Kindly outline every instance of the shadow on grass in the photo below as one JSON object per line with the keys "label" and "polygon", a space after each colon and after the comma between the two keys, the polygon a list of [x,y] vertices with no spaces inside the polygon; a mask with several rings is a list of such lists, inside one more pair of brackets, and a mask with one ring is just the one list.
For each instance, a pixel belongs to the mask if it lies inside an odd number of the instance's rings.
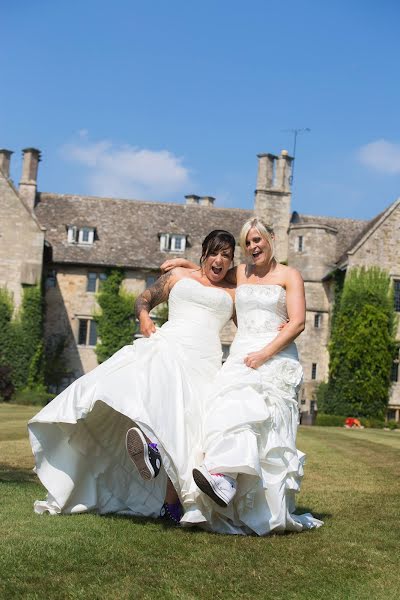
{"label": "shadow on grass", "polygon": [[300,515],[306,513],[310,513],[316,518],[320,520],[328,519],[332,517],[332,513],[315,513],[312,508],[304,506],[296,506],[295,515]]}
{"label": "shadow on grass", "polygon": [[8,464],[0,463],[0,482],[25,483],[38,483],[37,475],[30,469],[23,469],[15,467]]}
{"label": "shadow on grass", "polygon": [[[193,535],[198,534],[205,534],[218,537],[223,536],[233,537],[229,534],[223,534],[203,529],[198,526],[184,527],[180,527],[160,518],[134,516],[126,514],[118,514],[108,513],[110,514],[101,515],[101,518],[105,518],[113,520],[127,520],[132,524],[144,526],[144,525],[151,524],[159,526],[163,529],[169,530],[172,529]],[[310,513],[316,518],[323,521],[328,518],[332,517],[332,513],[320,513],[316,514],[311,508],[300,506],[296,508],[296,514]],[[298,535],[298,532],[290,531],[271,533],[266,537]],[[258,538],[259,536],[255,533],[250,533],[244,536],[237,536],[245,538],[251,537]],[[313,532],[313,529],[308,530]]]}

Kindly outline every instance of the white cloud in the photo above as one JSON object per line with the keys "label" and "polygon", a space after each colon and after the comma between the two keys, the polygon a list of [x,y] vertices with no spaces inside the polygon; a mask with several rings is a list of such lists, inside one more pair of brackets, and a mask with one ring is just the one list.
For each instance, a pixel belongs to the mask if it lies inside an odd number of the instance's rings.
{"label": "white cloud", "polygon": [[381,139],[365,145],[361,147],[358,153],[358,157],[361,163],[377,171],[388,174],[400,174],[400,144],[389,142],[384,139]]}
{"label": "white cloud", "polygon": [[60,149],[64,159],[73,161],[87,168],[86,176],[87,192],[94,195],[144,199],[165,200],[191,191],[190,171],[183,163],[183,159],[166,150],[155,151],[127,145],[118,145],[106,140],[95,142],[90,142],[87,130],[81,130],[76,141],[66,144]]}

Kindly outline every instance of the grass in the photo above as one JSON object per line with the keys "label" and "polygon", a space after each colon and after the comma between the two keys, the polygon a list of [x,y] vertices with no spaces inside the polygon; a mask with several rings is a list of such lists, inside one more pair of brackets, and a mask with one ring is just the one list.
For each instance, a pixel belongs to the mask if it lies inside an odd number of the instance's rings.
{"label": "grass", "polygon": [[324,528],[299,534],[276,535],[265,538],[225,536],[168,528],[156,521],[113,516],[81,515],[61,517],[37,516],[32,511],[33,500],[44,497],[44,490],[31,470],[33,462],[26,434],[26,420],[38,410],[33,407],[0,404],[0,514],[1,530],[0,553],[0,598],[55,599],[198,599],[257,598],[278,600],[351,599],[388,600],[397,598],[400,587],[400,573],[398,565],[399,515],[400,433],[377,430],[352,431],[328,427],[300,428],[298,446],[308,454],[305,480],[298,501],[299,511],[308,510],[325,521]]}

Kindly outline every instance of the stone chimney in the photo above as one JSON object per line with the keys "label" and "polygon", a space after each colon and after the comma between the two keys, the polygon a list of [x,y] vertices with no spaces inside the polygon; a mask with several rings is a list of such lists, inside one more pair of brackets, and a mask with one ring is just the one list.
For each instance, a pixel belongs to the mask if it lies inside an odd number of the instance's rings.
{"label": "stone chimney", "polygon": [[186,205],[198,205],[199,203],[200,197],[196,195],[192,194],[190,195],[185,195],[186,203]]}
{"label": "stone chimney", "polygon": [[279,158],[275,155],[268,153],[266,154],[261,154],[257,155],[259,161],[257,181],[257,190],[267,190],[273,187],[274,181],[274,170],[275,160]]}
{"label": "stone chimney", "polygon": [[199,204],[202,206],[212,207],[213,206],[215,201],[215,197],[209,196],[204,196],[199,198]]}
{"label": "stone chimney", "polygon": [[258,164],[257,187],[255,194],[255,200],[254,211],[265,223],[273,227],[275,233],[277,253],[277,257],[279,261],[286,261],[288,257],[288,232],[291,210],[291,190],[290,183],[292,159],[284,149],[279,157],[270,153],[258,155]]}
{"label": "stone chimney", "polygon": [[19,192],[20,196],[30,210],[34,210],[37,188],[37,181],[38,165],[41,158],[40,150],[33,148],[27,148],[23,150],[23,162],[22,175],[19,187]]}
{"label": "stone chimney", "polygon": [[292,166],[293,158],[289,156],[288,152],[286,150],[282,150],[280,156],[277,161],[276,172],[276,179],[275,184],[277,189],[290,193],[291,189],[290,189]]}
{"label": "stone chimney", "polygon": [[5,176],[8,180],[10,176],[10,162],[11,156],[13,152],[9,150],[5,149],[0,149],[0,170],[4,176],[4,178]]}

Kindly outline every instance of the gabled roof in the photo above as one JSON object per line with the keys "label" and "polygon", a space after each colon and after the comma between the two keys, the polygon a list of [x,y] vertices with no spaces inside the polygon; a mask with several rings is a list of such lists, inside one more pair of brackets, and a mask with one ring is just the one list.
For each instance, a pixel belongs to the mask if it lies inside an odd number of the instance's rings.
{"label": "gabled roof", "polygon": [[383,211],[373,218],[353,241],[351,245],[347,250],[347,254],[352,254],[358,250],[363,244],[390,215],[400,204],[400,198],[398,198],[390,205]]}
{"label": "gabled roof", "polygon": [[3,179],[5,183],[10,189],[16,198],[16,201],[20,203],[25,211],[26,211],[31,220],[36,224],[38,231],[44,231],[45,227],[41,225],[34,212],[33,213],[21,198],[17,190],[9,177],[6,176],[0,168],[0,178]]}
{"label": "gabled roof", "polygon": [[[201,242],[212,229],[225,229],[231,232],[237,240],[243,222],[254,214],[249,210],[210,207],[206,206],[151,202],[47,193],[39,193],[35,212],[40,223],[46,227],[46,240],[52,248],[52,260],[56,263],[84,264],[138,268],[157,269],[166,258],[183,254],[160,252],[159,233],[173,233],[187,235],[187,250],[184,256],[197,262],[201,253]],[[95,227],[96,233],[94,245],[68,244],[66,227],[70,225]]]}

